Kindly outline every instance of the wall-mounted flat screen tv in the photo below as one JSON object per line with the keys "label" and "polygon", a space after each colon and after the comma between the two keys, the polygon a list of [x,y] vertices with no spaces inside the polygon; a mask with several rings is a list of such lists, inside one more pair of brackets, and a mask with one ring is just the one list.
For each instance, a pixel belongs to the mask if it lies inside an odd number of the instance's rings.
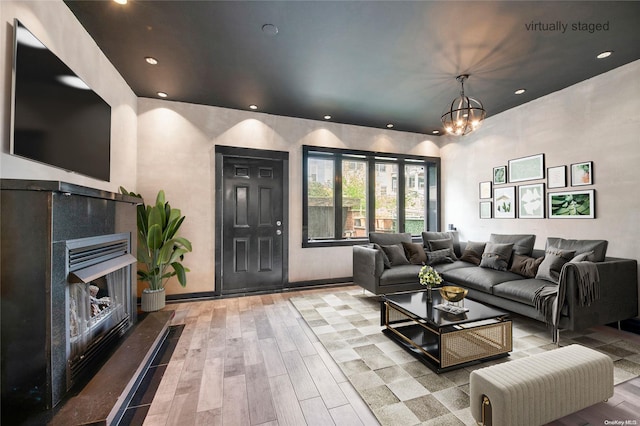
{"label": "wall-mounted flat screen tv", "polygon": [[110,146],[111,106],[84,83],[79,77],[17,20],[14,20],[14,62],[12,92],[12,119],[11,154],[105,181],[110,181]]}

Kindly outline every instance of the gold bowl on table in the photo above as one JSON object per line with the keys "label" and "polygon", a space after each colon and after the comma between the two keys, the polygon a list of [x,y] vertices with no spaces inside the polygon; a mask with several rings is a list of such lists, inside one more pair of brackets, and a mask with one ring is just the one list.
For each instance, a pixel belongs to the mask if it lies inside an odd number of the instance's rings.
{"label": "gold bowl on table", "polygon": [[439,288],[439,292],[444,299],[450,302],[458,302],[466,297],[468,290],[460,287],[454,286],[444,286]]}

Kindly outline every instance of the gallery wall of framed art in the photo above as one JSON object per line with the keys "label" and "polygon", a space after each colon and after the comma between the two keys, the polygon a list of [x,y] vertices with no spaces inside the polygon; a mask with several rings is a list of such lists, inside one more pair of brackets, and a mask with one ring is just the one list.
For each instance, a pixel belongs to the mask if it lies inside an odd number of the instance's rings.
{"label": "gallery wall of framed art", "polygon": [[545,154],[542,153],[508,160],[507,164],[493,167],[491,180],[479,182],[479,218],[484,219],[515,219],[595,219],[595,188],[575,188],[594,186],[594,161],[585,161],[545,168]]}

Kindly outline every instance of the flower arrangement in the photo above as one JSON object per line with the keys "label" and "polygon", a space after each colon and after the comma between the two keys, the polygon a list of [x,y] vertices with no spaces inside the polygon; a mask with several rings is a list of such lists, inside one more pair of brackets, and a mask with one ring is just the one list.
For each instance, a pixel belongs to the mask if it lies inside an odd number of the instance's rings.
{"label": "flower arrangement", "polygon": [[421,269],[418,275],[419,277],[420,284],[426,286],[430,288],[438,285],[442,283],[443,279],[435,269],[428,265],[424,265]]}

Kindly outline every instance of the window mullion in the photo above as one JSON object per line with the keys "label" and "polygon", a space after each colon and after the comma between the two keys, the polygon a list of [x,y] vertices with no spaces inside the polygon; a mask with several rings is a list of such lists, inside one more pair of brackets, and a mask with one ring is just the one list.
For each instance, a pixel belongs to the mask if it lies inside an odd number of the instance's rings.
{"label": "window mullion", "polygon": [[342,231],[343,227],[342,209],[343,209],[342,180],[342,156],[338,153],[334,158],[334,172],[335,176],[334,189],[334,200],[335,212],[334,210],[335,217],[334,221],[335,235],[334,239],[343,239]]}
{"label": "window mullion", "polygon": [[375,189],[376,185],[375,176],[375,158],[372,156],[367,157],[368,170],[368,203],[367,207],[368,215],[368,228],[369,232],[376,232],[375,219],[376,198]]}
{"label": "window mullion", "polygon": [[398,161],[398,198],[397,205],[398,210],[397,214],[398,220],[398,232],[405,232],[405,193],[406,195],[405,186],[405,163],[402,159]]}

